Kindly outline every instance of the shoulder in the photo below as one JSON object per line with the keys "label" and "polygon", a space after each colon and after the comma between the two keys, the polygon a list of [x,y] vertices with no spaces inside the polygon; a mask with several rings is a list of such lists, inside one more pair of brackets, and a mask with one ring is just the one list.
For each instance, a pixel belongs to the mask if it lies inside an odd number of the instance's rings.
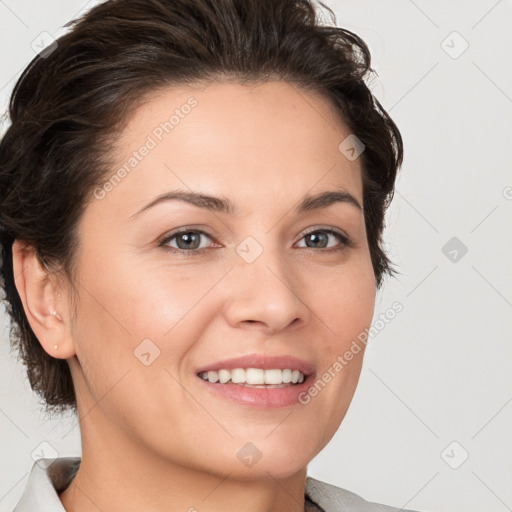
{"label": "shoulder", "polygon": [[81,457],[62,457],[60,458],[41,458],[34,462],[26,486],[20,499],[13,512],[40,512],[43,510],[46,512],[66,512],[59,498],[58,493],[65,489],[74,477],[77,471],[81,461]]}
{"label": "shoulder", "polygon": [[326,512],[335,512],[339,511],[350,512],[415,512],[410,510],[388,506],[367,501],[355,493],[313,478],[308,476],[306,479],[306,494]]}

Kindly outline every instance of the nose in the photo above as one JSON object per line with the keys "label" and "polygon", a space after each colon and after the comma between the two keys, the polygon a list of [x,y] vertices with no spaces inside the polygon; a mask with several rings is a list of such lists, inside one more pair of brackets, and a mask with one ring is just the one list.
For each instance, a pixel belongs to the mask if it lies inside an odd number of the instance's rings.
{"label": "nose", "polygon": [[312,312],[301,294],[305,292],[299,274],[285,264],[279,256],[269,256],[268,250],[254,262],[250,264],[239,260],[230,274],[231,284],[225,306],[224,313],[226,320],[232,327],[250,330],[256,330],[268,335],[272,335],[289,327],[295,329],[308,323]]}

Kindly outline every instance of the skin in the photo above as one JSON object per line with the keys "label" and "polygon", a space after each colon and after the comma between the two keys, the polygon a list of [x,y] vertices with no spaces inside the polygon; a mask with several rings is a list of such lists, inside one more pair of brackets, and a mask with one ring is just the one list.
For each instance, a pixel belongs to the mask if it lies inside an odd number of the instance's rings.
{"label": "skin", "polygon": [[[376,289],[362,211],[345,201],[298,215],[293,209],[305,195],[343,188],[363,204],[360,159],[349,161],[337,148],[350,133],[323,98],[280,81],[253,87],[232,83],[214,83],[205,88],[189,86],[158,91],[133,113],[113,150],[113,174],[163,121],[193,95],[199,104],[120,182],[101,199],[92,199],[77,227],[80,241],[77,270],[79,298],[76,318],[72,318],[67,284],[46,274],[30,249],[17,240],[14,246],[16,284],[31,325],[47,354],[68,360],[76,390],[82,440],[82,462],[74,481],[59,497],[68,512],[201,511],[243,510],[252,512],[303,511],[306,466],[332,438],[344,417],[357,386],[364,351],[359,352],[309,403],[268,409],[238,404],[208,393],[194,371],[211,362],[252,353],[297,356],[313,364],[319,377],[349,348],[352,341],[371,324]],[[141,208],[163,192],[179,189],[229,198],[241,212],[237,215],[208,211],[181,201],[163,202],[130,219]],[[209,234],[200,236],[201,254],[178,256],[157,245],[162,237],[183,227],[201,229]],[[234,249],[248,236],[252,236],[264,251],[253,263],[247,263]],[[160,355],[147,367],[134,354],[134,350],[147,337],[160,349]],[[256,464],[247,468],[235,454],[249,441],[263,454]],[[304,236],[305,230],[325,233],[326,227],[342,231],[353,243],[345,247],[334,234],[319,242]],[[166,243],[176,249],[186,246],[182,237]]]}

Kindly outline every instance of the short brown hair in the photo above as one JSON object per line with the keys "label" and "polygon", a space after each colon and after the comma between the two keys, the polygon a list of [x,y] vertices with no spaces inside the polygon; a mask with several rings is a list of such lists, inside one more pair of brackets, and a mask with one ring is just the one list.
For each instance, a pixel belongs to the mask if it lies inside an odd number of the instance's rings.
{"label": "short brown hair", "polygon": [[50,357],[43,349],[30,327],[14,282],[11,244],[18,238],[34,247],[41,262],[49,272],[63,272],[73,284],[73,265],[78,245],[75,228],[92,195],[91,191],[103,182],[110,169],[108,160],[110,143],[120,131],[131,110],[144,96],[162,87],[228,80],[244,83],[263,83],[271,79],[278,79],[321,94],[328,100],[350,130],[366,147],[361,156],[364,216],[370,253],[377,286],[381,286],[383,275],[396,273],[381,246],[385,212],[393,196],[396,173],[402,162],[403,148],[399,130],[366,85],[365,80],[372,71],[368,48],[361,38],[350,31],[337,27],[333,11],[320,3],[330,14],[333,26],[324,24],[319,9],[309,0],[108,0],[65,26],[72,30],[58,39],[55,50],[35,57],[24,71],[14,87],[9,106],[11,124],[0,143],[0,241],[2,249],[1,275],[11,322],[11,344],[17,348],[25,366],[32,389],[43,398],[47,412],[77,410],[74,388],[67,360]]}

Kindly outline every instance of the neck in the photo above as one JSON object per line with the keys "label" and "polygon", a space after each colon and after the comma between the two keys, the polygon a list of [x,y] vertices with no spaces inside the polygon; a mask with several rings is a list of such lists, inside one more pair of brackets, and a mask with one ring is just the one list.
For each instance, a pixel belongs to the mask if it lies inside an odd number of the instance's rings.
{"label": "neck", "polygon": [[300,512],[305,510],[304,494],[305,490],[306,468],[282,479],[276,479],[268,472],[256,479],[237,479],[232,471],[224,474],[185,466],[165,458],[130,438],[126,433],[111,429],[112,425],[102,424],[99,420],[102,415],[95,414],[93,422],[90,414],[81,425],[82,447],[81,464],[71,484],[58,496],[67,512],[138,512],[142,509],[146,512],[224,512],[228,510],[243,510],[249,512]]}

